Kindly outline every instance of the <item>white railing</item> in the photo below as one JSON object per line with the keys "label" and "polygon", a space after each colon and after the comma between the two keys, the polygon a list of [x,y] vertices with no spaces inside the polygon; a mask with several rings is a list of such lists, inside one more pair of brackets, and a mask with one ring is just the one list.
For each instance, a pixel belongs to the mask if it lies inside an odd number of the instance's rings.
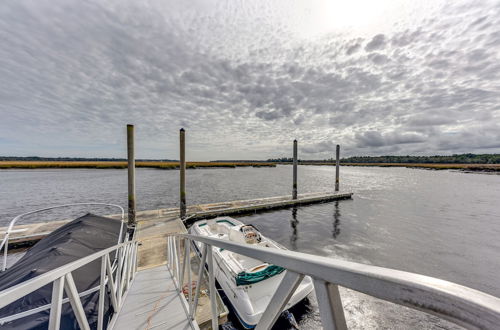
{"label": "white railing", "polygon": [[[45,310],[50,309],[49,323],[48,330],[58,330],[60,326],[61,313],[63,304],[69,302],[78,322],[80,329],[91,330],[83,307],[80,298],[93,292],[99,291],[98,314],[97,330],[102,330],[104,326],[105,304],[105,295],[109,296],[114,313],[108,323],[108,327],[115,322],[117,314],[121,307],[125,296],[137,271],[137,248],[139,243],[135,240],[127,241],[72,262],[0,292],[0,309],[51,283],[53,287],[52,291],[51,304],[39,307],[0,319],[0,326],[4,323],[18,319]],[[78,292],[72,274],[76,270],[94,261],[101,259],[100,284],[96,287],[81,293]],[[65,291],[67,298],[62,298]]]}
{"label": "white railing", "polygon": [[[208,263],[209,289],[210,293],[216,292],[213,265],[212,248],[217,247],[285,268],[285,275],[255,329],[270,329],[276,321],[305,275],[312,277],[319,307],[322,324],[325,329],[347,329],[344,312],[338,287],[342,286],[377,298],[432,314],[464,327],[474,329],[497,329],[500,324],[500,299],[482,292],[450,282],[430,277],[402,271],[345,261],[286,250],[273,249],[236,243],[226,240],[183,234],[168,236],[168,266],[177,279],[177,287],[182,291],[182,286],[185,273],[185,266],[190,264],[190,251],[192,242],[196,241],[202,244],[202,254],[197,283],[201,283],[204,272],[203,264]],[[196,312],[201,285],[196,285],[196,293],[192,292],[191,285],[188,285],[189,316],[193,318]],[[210,294],[212,309],[212,328],[217,329],[217,319],[215,301],[215,295]],[[181,265],[181,240],[184,240],[185,251]],[[188,266],[188,283],[191,284],[191,272]],[[190,300],[194,293],[194,301]]]}
{"label": "white railing", "polygon": [[121,223],[120,232],[118,238],[118,243],[120,243],[123,231],[124,223],[124,209],[120,206],[115,204],[99,203],[74,203],[72,204],[67,204],[54,206],[24,213],[19,215],[12,219],[6,231],[3,239],[0,245],[0,252],[4,247],[3,262],[2,271],[5,271],[7,264],[7,259],[9,239],[10,234],[16,232],[13,228],[17,221],[23,217],[44,211],[50,210],[58,208],[68,207],[75,206],[87,206],[92,205],[109,206],[119,208],[121,211]]}

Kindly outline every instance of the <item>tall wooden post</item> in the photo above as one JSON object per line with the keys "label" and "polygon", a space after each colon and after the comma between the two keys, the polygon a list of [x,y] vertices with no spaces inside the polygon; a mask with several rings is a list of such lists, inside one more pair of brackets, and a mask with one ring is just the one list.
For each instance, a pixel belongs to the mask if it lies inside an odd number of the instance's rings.
{"label": "tall wooden post", "polygon": [[297,174],[298,156],[297,147],[298,143],[296,139],[293,142],[293,182],[292,199],[297,199]]}
{"label": "tall wooden post", "polygon": [[185,131],[182,127],[180,130],[180,217],[183,218],[186,216],[186,200],[185,179],[186,164],[185,159]]}
{"label": "tall wooden post", "polygon": [[127,148],[128,170],[128,226],[135,226],[136,222],[136,209],[135,186],[135,161],[134,138],[134,126],[129,124],[127,127]]}
{"label": "tall wooden post", "polygon": [[335,186],[335,190],[336,192],[339,191],[339,173],[340,155],[340,145],[336,145],[336,171]]}

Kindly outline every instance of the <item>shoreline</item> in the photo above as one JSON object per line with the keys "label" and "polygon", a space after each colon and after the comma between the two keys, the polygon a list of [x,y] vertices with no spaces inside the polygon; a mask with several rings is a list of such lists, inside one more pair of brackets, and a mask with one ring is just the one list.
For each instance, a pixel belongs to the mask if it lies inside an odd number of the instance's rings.
{"label": "shoreline", "polygon": [[[17,169],[127,169],[127,162],[123,161],[0,161],[0,170]],[[342,163],[341,161],[340,166],[379,167],[401,167],[418,169],[437,170],[456,170],[465,172],[482,173],[500,173],[500,164],[449,164],[427,163]],[[243,162],[186,162],[186,169],[211,168],[223,168],[254,167],[258,168],[265,167],[275,167],[278,165],[292,165],[291,163]],[[179,170],[179,162],[139,161],[136,164],[136,168],[147,168],[167,170]],[[299,161],[299,165],[316,166],[335,166],[335,162],[315,162]]]}
{"label": "shoreline", "polygon": [[[5,169],[74,169],[82,168],[85,169],[127,169],[127,161],[0,161],[0,170]],[[207,168],[225,168],[248,167],[274,167],[277,165],[273,163],[257,163],[247,162],[243,163],[233,162],[186,162],[186,169]],[[136,168],[149,168],[169,170],[179,169],[179,162],[136,162]]]}
{"label": "shoreline", "polygon": [[[465,172],[496,173],[500,173],[500,164],[439,164],[433,163],[429,164],[421,163],[342,163],[341,161],[340,165],[343,166],[375,167],[401,167],[418,169],[435,170],[457,170]],[[335,166],[335,163],[331,162],[319,163],[309,163],[305,162],[303,163],[299,163],[299,165],[306,165],[329,166]]]}

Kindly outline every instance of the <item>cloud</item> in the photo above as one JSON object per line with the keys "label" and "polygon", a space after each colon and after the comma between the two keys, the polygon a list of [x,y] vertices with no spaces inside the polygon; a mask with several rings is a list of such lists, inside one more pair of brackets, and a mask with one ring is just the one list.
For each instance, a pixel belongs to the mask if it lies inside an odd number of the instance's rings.
{"label": "cloud", "polygon": [[[140,158],[176,158],[178,129],[186,126],[192,159],[264,158],[287,155],[290,141],[296,138],[309,158],[330,157],[335,143],[343,145],[344,154],[427,153],[488,150],[493,153],[500,150],[493,141],[500,141],[500,131],[490,125],[500,120],[500,31],[500,7],[486,2],[439,4],[422,14],[404,18],[398,14],[394,21],[376,24],[365,30],[355,30],[345,33],[328,29],[311,37],[303,32],[322,26],[299,2],[290,5],[287,1],[255,1],[237,4],[231,1],[211,1],[188,3],[180,1],[154,1],[145,3],[132,1],[21,0],[0,4],[0,149],[4,154],[54,156],[124,156],[124,124],[136,123],[138,154]],[[395,24],[405,18],[405,24]]]}
{"label": "cloud", "polygon": [[386,38],[384,34],[378,34],[374,36],[371,41],[366,44],[365,49],[368,52],[376,50],[381,50],[385,48],[386,44]]}
{"label": "cloud", "polygon": [[365,132],[356,134],[355,138],[357,142],[357,146],[362,148],[371,147],[378,147],[403,144],[420,143],[426,141],[426,137],[420,134],[409,132],[392,132],[383,134],[377,131],[367,131]]}

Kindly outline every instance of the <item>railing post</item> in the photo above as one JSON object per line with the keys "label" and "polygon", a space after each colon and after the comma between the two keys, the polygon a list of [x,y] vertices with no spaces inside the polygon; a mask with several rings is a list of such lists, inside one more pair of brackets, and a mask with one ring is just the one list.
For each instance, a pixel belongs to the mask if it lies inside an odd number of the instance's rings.
{"label": "railing post", "polygon": [[177,245],[176,247],[177,253],[177,275],[179,279],[180,285],[182,288],[182,281],[180,277],[181,275],[181,243],[180,245],[181,238],[179,237],[175,237]]}
{"label": "railing post", "polygon": [[215,285],[215,279],[213,263],[213,250],[210,244],[207,248],[208,267],[209,281],[210,301],[211,305],[212,323],[212,329],[218,329],[218,317],[217,312],[216,297],[217,291]]}
{"label": "railing post", "polygon": [[314,286],[318,303],[322,325],[326,329],[343,330],[347,330],[347,327],[342,304],[338,288],[338,286],[318,279],[314,279]]}
{"label": "railing post", "polygon": [[128,290],[130,284],[131,278],[131,273],[133,257],[133,244],[131,243],[127,245],[127,258],[126,277],[125,290]]}
{"label": "railing post", "polygon": [[180,278],[180,284],[179,293],[183,294],[182,293],[182,289],[184,281],[186,267],[187,263],[188,253],[188,248],[189,248],[187,243],[188,239],[186,238],[184,238],[184,245],[185,243],[184,250],[185,248],[182,264]]}
{"label": "railing post", "polygon": [[121,306],[121,289],[122,275],[121,277],[122,267],[123,255],[122,251],[123,247],[122,247],[117,250],[119,260],[118,258],[116,273],[117,271],[116,278],[116,291],[115,291],[118,308],[119,307]]}
{"label": "railing post", "polygon": [[185,178],[186,167],[185,154],[185,131],[182,127],[180,130],[180,162],[179,166],[180,172],[180,217],[183,219],[186,215],[186,201]]}
{"label": "railing post", "polygon": [[8,247],[9,237],[8,228],[7,230],[5,239],[4,250],[4,255],[2,271],[5,271],[6,269],[7,261]]}
{"label": "railing post", "polygon": [[271,329],[295,291],[301,282],[305,275],[300,274],[287,270],[286,271],[283,278],[274,294],[271,299],[267,307],[261,317],[257,325],[256,330],[264,330]]}
{"label": "railing post", "polygon": [[119,307],[118,302],[116,296],[117,287],[115,286],[115,282],[113,278],[113,274],[110,261],[109,254],[105,255],[106,261],[106,268],[108,276],[108,287],[110,291],[110,296],[112,305],[115,313],[117,313]]}
{"label": "railing post", "polygon": [[60,323],[62,307],[63,294],[64,290],[64,275],[53,282],[52,294],[49,321],[48,330],[60,330]]}
{"label": "railing post", "polygon": [[298,143],[296,139],[293,142],[293,182],[292,199],[297,199],[297,175],[298,155]]}
{"label": "railing post", "polygon": [[196,286],[196,290],[194,298],[193,307],[191,313],[191,319],[194,319],[196,312],[200,291],[201,281],[202,283],[204,272],[204,267],[206,262],[207,256],[207,244],[203,243],[202,242],[203,245],[202,254],[199,267],[198,274],[198,285]]}
{"label": "railing post", "polygon": [[336,147],[336,171],[335,186],[335,190],[336,192],[339,191],[339,174],[340,156],[340,145],[337,144]]}
{"label": "railing post", "polygon": [[[172,238],[173,262],[173,265],[172,270],[171,270],[174,281],[175,284],[175,281],[178,276],[178,260],[176,244],[176,238],[174,235]],[[178,283],[178,278],[177,281]]]}
{"label": "railing post", "polygon": [[135,226],[136,222],[136,210],[135,187],[135,161],[134,138],[134,126],[129,124],[127,127],[127,142],[128,172],[128,226],[131,227]]}
{"label": "railing post", "polygon": [[123,264],[121,271],[122,271],[120,287],[119,294],[120,294],[120,298],[123,294],[124,290],[126,290],[127,284],[127,270],[128,264],[129,262],[127,257],[128,255],[128,246],[126,246],[122,249],[124,249],[123,253],[123,257],[122,257],[124,261]]}
{"label": "railing post", "polygon": [[138,252],[138,248],[139,244],[136,240],[135,244],[135,248],[134,265],[134,278],[135,276],[136,271],[137,273],[138,265],[138,258],[137,260]]}
{"label": "railing post", "polygon": [[[188,238],[187,242],[186,254],[187,252],[187,258],[188,280],[188,292],[189,304],[188,302],[189,307],[189,311],[190,315],[193,309],[192,302],[192,282],[191,269],[191,265],[190,248],[191,242]],[[199,280],[197,286],[201,284]]]}
{"label": "railing post", "polygon": [[105,291],[106,277],[106,256],[102,256],[104,257],[101,257],[101,263],[100,284],[99,296],[98,309],[98,324],[97,328],[98,330],[102,330],[104,325],[103,326],[104,314],[104,308],[106,289]]}

